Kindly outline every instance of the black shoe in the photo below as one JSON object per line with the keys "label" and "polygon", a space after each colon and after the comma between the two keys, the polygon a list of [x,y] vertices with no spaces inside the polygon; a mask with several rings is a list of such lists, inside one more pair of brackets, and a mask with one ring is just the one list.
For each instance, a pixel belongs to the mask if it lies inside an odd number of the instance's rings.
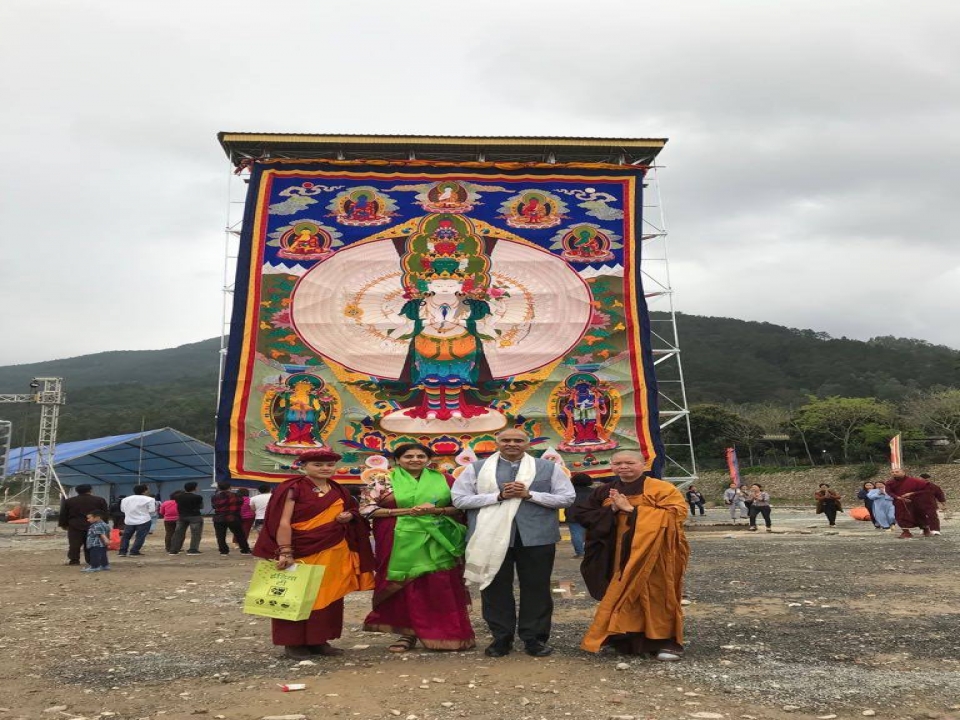
{"label": "black shoe", "polygon": [[553,653],[553,648],[545,643],[538,641],[535,641],[526,643],[525,650],[526,654],[535,657],[545,657]]}
{"label": "black shoe", "polygon": [[69,566],[78,566],[81,564],[79,560],[71,560],[66,563]]}
{"label": "black shoe", "polygon": [[118,553],[118,557],[127,557],[128,555],[127,553],[119,552]]}
{"label": "black shoe", "polygon": [[191,550],[186,552],[187,555],[198,555],[203,553],[200,551],[193,551]]}
{"label": "black shoe", "polygon": [[243,555],[251,555],[252,553],[252,551],[240,551],[240,554]]}
{"label": "black shoe", "polygon": [[131,556],[142,556],[146,554],[139,552],[138,552],[132,552],[128,554]]}
{"label": "black shoe", "polygon": [[496,658],[508,655],[512,649],[512,643],[506,642],[495,641],[486,648],[484,652],[485,656]]}
{"label": "black shoe", "polygon": [[284,653],[285,657],[297,660],[302,660],[311,658],[312,654],[308,646],[285,646]]}

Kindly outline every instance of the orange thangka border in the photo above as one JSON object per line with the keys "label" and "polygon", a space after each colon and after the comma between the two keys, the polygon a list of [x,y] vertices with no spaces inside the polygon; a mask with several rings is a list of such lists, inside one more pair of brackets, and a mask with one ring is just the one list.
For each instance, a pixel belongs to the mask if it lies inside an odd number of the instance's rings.
{"label": "orange thangka border", "polygon": [[[248,274],[246,305],[240,356],[230,418],[231,435],[229,439],[227,466],[232,477],[239,480],[276,482],[276,473],[265,473],[243,468],[245,441],[244,429],[256,350],[262,280],[263,252],[266,240],[270,193],[275,177],[307,176],[321,178],[329,177],[379,180],[402,179],[414,182],[421,180],[430,182],[441,178],[485,182],[496,180],[566,181],[619,183],[625,186],[624,216],[630,220],[624,223],[624,281],[627,328],[628,348],[632,359],[630,367],[635,397],[633,402],[640,449],[651,464],[656,460],[656,449],[649,423],[658,420],[649,418],[649,389],[643,366],[643,340],[640,301],[641,286],[638,282],[640,273],[638,238],[636,223],[636,174],[601,175],[501,173],[494,174],[440,170],[436,172],[391,172],[305,169],[287,170],[264,168],[261,175],[256,200]],[[506,169],[503,163],[456,163],[457,167]],[[426,161],[405,162],[404,167],[435,167],[443,164]],[[598,169],[598,162],[558,166],[567,168]],[[509,168],[530,168],[531,164],[508,164]],[[358,164],[375,165],[370,160]],[[293,161],[275,161],[279,165]],[[603,166],[611,170],[618,166]],[[396,161],[383,164],[397,165]]]}

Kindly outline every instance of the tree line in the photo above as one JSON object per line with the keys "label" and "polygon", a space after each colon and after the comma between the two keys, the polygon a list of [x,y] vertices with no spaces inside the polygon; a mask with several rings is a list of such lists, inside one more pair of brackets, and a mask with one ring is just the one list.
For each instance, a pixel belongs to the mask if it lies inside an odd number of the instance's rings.
{"label": "tree line", "polygon": [[[753,403],[699,403],[690,408],[691,428],[699,464],[704,467],[722,466],[726,447],[735,447],[742,465],[815,465],[829,463],[877,462],[888,458],[890,438],[901,433],[905,455],[928,462],[953,462],[960,453],[960,388],[937,387],[914,392],[897,402],[870,397],[808,396],[804,402],[793,405],[769,402]],[[677,441],[680,430],[669,426],[666,431],[665,442]]]}

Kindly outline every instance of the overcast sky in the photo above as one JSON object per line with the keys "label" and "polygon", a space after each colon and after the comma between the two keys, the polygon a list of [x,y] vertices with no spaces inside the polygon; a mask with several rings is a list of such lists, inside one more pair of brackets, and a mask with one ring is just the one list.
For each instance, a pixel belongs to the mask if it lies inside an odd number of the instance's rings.
{"label": "overcast sky", "polygon": [[217,131],[669,137],[660,178],[666,206],[677,308],[685,312],[761,320],[857,338],[894,334],[960,347],[960,323],[956,319],[960,269],[956,196],[960,187],[960,4],[953,1],[805,0],[604,1],[352,2],[303,1],[2,0],[0,9],[0,121],[5,167],[0,177],[0,366],[117,349],[163,348],[219,335],[227,162],[215,138]]}

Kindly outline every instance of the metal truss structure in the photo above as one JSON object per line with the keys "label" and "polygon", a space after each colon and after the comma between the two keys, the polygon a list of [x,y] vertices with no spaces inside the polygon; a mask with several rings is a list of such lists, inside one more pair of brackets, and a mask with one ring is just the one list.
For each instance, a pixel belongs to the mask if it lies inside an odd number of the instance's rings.
{"label": "metal truss structure", "polygon": [[60,406],[64,404],[63,378],[35,378],[31,385],[33,392],[29,394],[0,395],[0,403],[35,403],[40,405],[41,411],[40,425],[36,457],[30,482],[31,495],[28,513],[28,522],[25,533],[36,535],[47,533],[47,516],[50,509],[51,488],[56,485],[61,495],[64,493],[54,470],[54,459]]}
{"label": "metal truss structure", "polygon": [[410,136],[338,136],[230,134],[221,132],[219,139],[229,159],[228,206],[225,234],[223,318],[220,357],[220,379],[224,372],[238,252],[251,163],[259,159],[359,159],[372,157],[416,160],[541,162],[554,163],[578,161],[649,166],[643,194],[642,280],[651,320],[651,341],[658,386],[659,426],[664,439],[666,462],[663,478],[684,488],[698,479],[680,351],[667,250],[667,232],[659,181],[659,167],[653,163],[666,140],[609,140],[566,138],[437,138]]}
{"label": "metal truss structure", "polygon": [[666,223],[659,182],[660,166],[651,166],[646,176],[643,196],[642,281],[650,318],[652,348],[658,388],[659,423],[666,454],[664,479],[676,483],[682,488],[694,483],[698,478],[681,357],[680,346],[670,275]]}
{"label": "metal truss structure", "polygon": [[12,431],[12,421],[0,420],[0,482],[7,476],[7,469],[8,459],[11,447]]}

